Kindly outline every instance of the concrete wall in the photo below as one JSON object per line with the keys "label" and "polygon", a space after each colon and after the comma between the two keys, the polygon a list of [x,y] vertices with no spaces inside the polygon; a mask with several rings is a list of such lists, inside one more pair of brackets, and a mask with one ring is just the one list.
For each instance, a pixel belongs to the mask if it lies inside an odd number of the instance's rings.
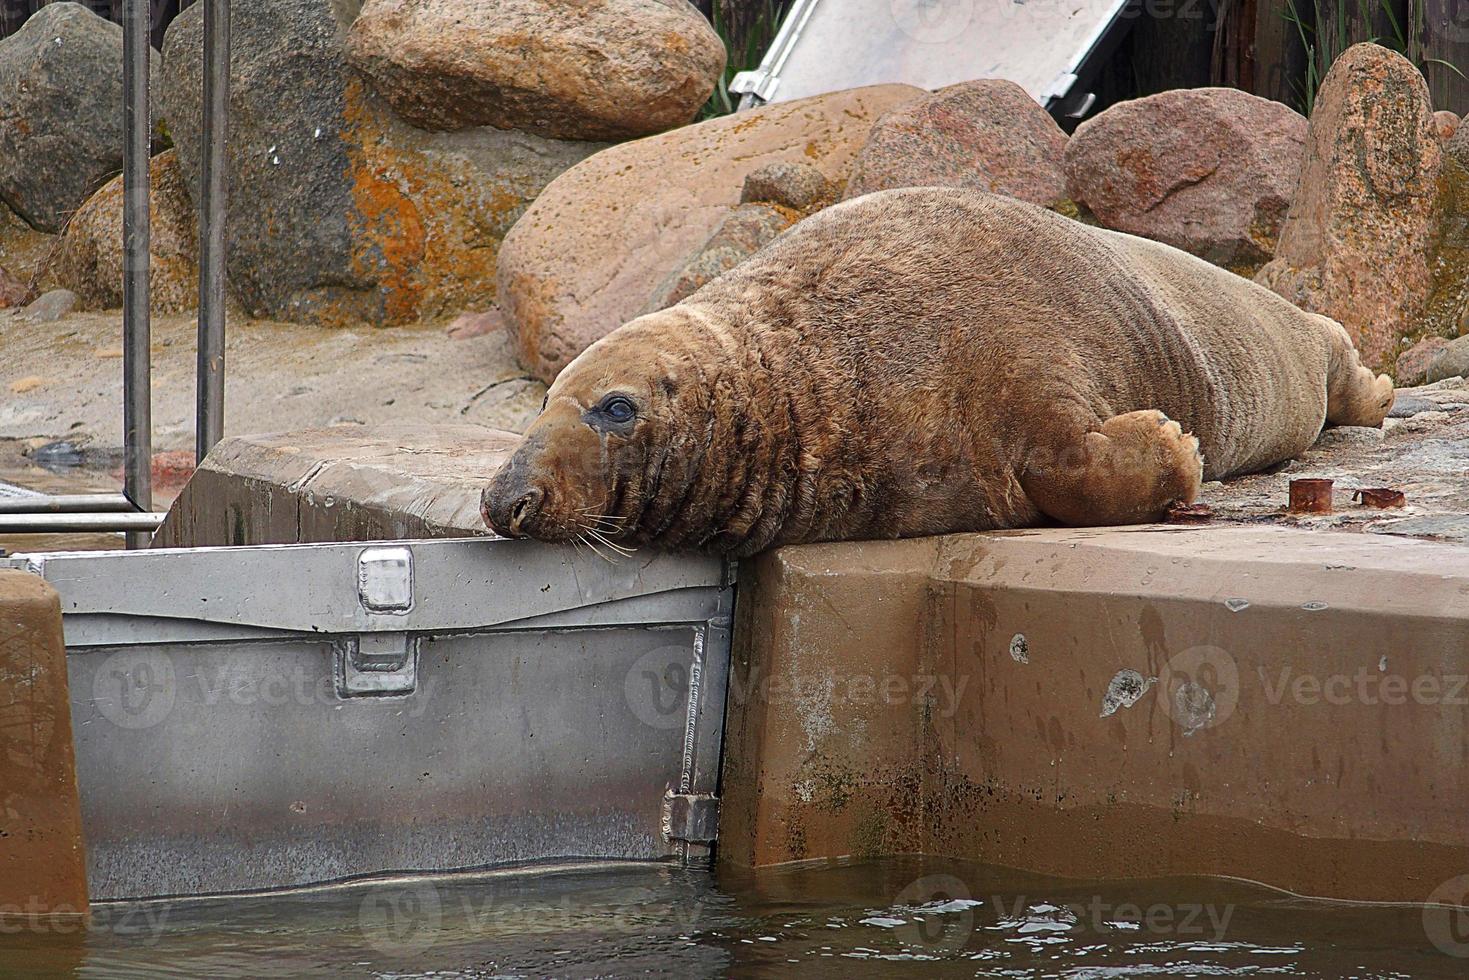
{"label": "concrete wall", "polygon": [[89,908],[59,599],[43,580],[21,572],[0,570],[0,928],[66,932],[72,929],[52,919],[79,916]]}
{"label": "concrete wall", "polygon": [[762,558],[742,578],[725,779],[721,861],[742,867],[821,857],[907,852],[953,855],[1062,876],[1092,878],[1201,874],[1239,875],[1310,895],[1420,902],[1469,868],[1469,689],[1469,555],[1456,546],[1274,528],[1051,530],[907,542],[789,548]]}
{"label": "concrete wall", "polygon": [[221,442],[195,473],[154,537],[154,548],[468,536],[487,533],[479,514],[479,492],[520,440],[516,434],[474,425],[351,426],[235,438]]}

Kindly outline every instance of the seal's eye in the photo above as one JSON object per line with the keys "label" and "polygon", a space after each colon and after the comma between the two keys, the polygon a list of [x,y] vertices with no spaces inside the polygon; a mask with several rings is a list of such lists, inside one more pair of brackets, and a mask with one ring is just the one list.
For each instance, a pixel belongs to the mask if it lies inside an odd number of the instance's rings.
{"label": "seal's eye", "polygon": [[611,395],[604,399],[599,406],[599,410],[609,421],[620,424],[632,421],[636,415],[636,407],[629,397],[621,395]]}

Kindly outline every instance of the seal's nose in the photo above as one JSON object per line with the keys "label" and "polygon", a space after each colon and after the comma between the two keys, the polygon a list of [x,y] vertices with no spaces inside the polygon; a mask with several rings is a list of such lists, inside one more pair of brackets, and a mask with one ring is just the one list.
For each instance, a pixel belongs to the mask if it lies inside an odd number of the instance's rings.
{"label": "seal's nose", "polygon": [[500,535],[506,537],[523,537],[527,535],[527,528],[541,510],[545,496],[543,491],[534,487],[525,488],[517,495],[513,491],[497,493],[498,486],[492,484],[482,496],[481,513],[487,526]]}
{"label": "seal's nose", "polygon": [[513,503],[510,512],[508,528],[512,536],[519,536],[523,534],[523,527],[537,515],[544,499],[544,492],[537,488],[532,488]]}

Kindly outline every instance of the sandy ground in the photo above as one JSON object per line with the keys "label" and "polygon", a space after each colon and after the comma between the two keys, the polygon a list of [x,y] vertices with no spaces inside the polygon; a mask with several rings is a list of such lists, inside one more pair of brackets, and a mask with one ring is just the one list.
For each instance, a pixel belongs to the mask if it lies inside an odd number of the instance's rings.
{"label": "sandy ground", "polygon": [[[442,325],[391,329],[336,330],[240,318],[229,323],[226,358],[226,434],[257,433],[333,424],[455,421],[520,430],[536,415],[544,395],[544,385],[527,377],[515,363],[503,333],[453,340]],[[51,324],[31,324],[0,311],[0,439],[65,439],[97,449],[120,447],[122,440],[121,314],[74,314]],[[155,449],[190,449],[193,440],[196,319],[187,315],[155,318],[153,326],[153,400]]]}
{"label": "sandy ground", "polygon": [[[520,431],[535,417],[544,396],[544,385],[527,377],[514,361],[503,332],[454,340],[444,324],[388,329],[335,330],[237,317],[229,321],[226,358],[226,434],[261,433],[337,424],[351,425],[390,422],[467,422]],[[122,330],[119,312],[74,314],[52,324],[31,324],[0,309],[0,480],[48,492],[85,492],[118,489],[122,437]],[[197,322],[193,314],[153,318],[153,399],[155,451],[193,449]],[[31,455],[38,447],[61,440],[75,445],[84,453],[85,468],[41,469]],[[0,548],[115,547],[113,535],[0,540]],[[158,485],[154,505],[164,509],[178,488]]]}

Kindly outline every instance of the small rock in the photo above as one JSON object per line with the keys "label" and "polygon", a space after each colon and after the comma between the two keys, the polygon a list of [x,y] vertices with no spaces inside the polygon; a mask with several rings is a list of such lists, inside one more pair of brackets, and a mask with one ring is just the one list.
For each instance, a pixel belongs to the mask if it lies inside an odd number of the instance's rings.
{"label": "small rock", "polygon": [[1002,194],[1044,206],[1059,204],[1066,196],[1062,159],[1067,139],[1050,115],[1016,83],[997,79],[982,79],[952,85],[893,110],[877,122],[855,160],[846,198],[886,189],[911,186],[947,186],[972,188]]}
{"label": "small rock", "polygon": [[1393,375],[1396,384],[1401,387],[1415,387],[1424,383],[1430,363],[1448,346],[1448,340],[1441,337],[1430,337],[1419,342],[1398,356]]}
{"label": "small rock", "polygon": [[727,214],[700,251],[656,292],[644,312],[652,312],[672,306],[691,295],[699,288],[743,262],[793,223],[789,215],[773,207],[763,204],[742,204]]}
{"label": "small rock", "polygon": [[1257,266],[1271,258],[1294,193],[1306,142],[1307,119],[1282,104],[1233,89],[1205,88],[1170,91],[1117,104],[1081,125],[1066,147],[1065,162],[1068,195],[1086,205],[1106,227],[1161,241],[1226,267]]}
{"label": "small rock", "polygon": [[30,297],[30,290],[27,284],[12,276],[4,267],[0,265],[0,309],[9,308],[24,305]]}
{"label": "small rock", "polygon": [[1411,417],[1423,412],[1436,411],[1441,407],[1437,403],[1425,398],[1411,395],[1398,394],[1388,416],[1391,419],[1401,419]]}
{"label": "small rock", "polygon": [[1332,317],[1345,325],[1368,365],[1386,366],[1404,336],[1416,328],[1433,288],[1429,256],[1440,225],[1439,180],[1443,164],[1443,147],[1434,125],[1427,83],[1418,68],[1399,53],[1365,42],[1349,48],[1333,64],[1319,90],[1308,131],[1307,148],[1297,193],[1281,232],[1275,258],[1258,273],[1255,280],[1303,309]]}
{"label": "small rock", "polygon": [[53,289],[43,294],[17,314],[18,319],[33,323],[48,323],[57,321],[73,310],[79,301],[75,292],[65,289]]}
{"label": "small rock", "polygon": [[1424,383],[1432,383],[1458,377],[1469,377],[1469,337],[1461,337],[1451,341],[1433,357],[1426,370]]}
{"label": "small rock", "polygon": [[725,66],[726,48],[707,20],[685,0],[620,0],[613,2],[568,3],[563,0],[498,0],[492,3],[457,0],[366,0],[349,33],[348,54],[353,63],[406,120],[425,129],[442,130],[487,125],[561,139],[612,140],[645,136],[689,123],[711,94]]}
{"label": "small rock", "polygon": [[[199,284],[197,214],[173,149],[153,158],[150,167],[150,300],[153,311],[167,315],[197,308]],[[76,292],[84,309],[116,309],[123,304],[123,189],[121,176],[109,181],[79,209],[66,226],[54,260],[47,271],[52,282]]]}
{"label": "small rock", "polygon": [[1359,426],[1341,426],[1324,429],[1312,447],[1317,450],[1349,446],[1371,446],[1383,443],[1385,433],[1379,428]]}
{"label": "small rock", "polygon": [[1434,113],[1433,118],[1434,126],[1441,140],[1445,142],[1454,135],[1461,123],[1460,117],[1456,113],[1446,110],[1439,110]]}
{"label": "small rock", "polygon": [[758,168],[746,176],[741,195],[741,203],[771,203],[802,212],[810,212],[831,201],[837,196],[836,189],[820,170],[807,164],[781,161]]}
{"label": "small rock", "polygon": [[497,308],[486,312],[460,314],[446,330],[451,339],[460,340],[491,334],[505,329],[506,324],[503,315]]}
{"label": "small rock", "polygon": [[1398,358],[1396,379],[1401,386],[1411,387],[1443,381],[1452,378],[1469,376],[1469,336],[1450,340],[1434,337],[1419,343]]}
{"label": "small rock", "polygon": [[[124,145],[122,29],[76,2],[43,5],[14,35],[0,41],[0,199],[35,228],[54,233],[102,182],[121,170]],[[156,58],[149,68],[156,83]]]}

